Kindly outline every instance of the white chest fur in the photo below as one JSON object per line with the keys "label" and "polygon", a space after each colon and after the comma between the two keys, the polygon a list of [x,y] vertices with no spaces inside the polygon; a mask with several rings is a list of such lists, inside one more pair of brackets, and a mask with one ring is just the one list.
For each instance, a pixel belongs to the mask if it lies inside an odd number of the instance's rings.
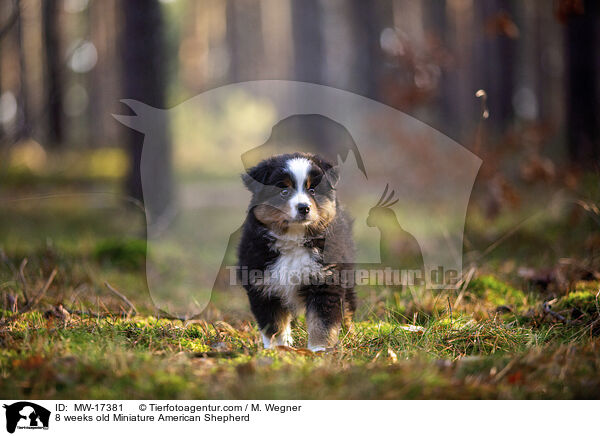
{"label": "white chest fur", "polygon": [[299,290],[321,274],[321,266],[317,260],[318,254],[315,249],[304,247],[304,237],[296,237],[292,236],[285,237],[277,236],[271,248],[279,252],[277,259],[267,270],[263,286],[263,292],[270,296],[279,296],[287,307],[295,312],[301,312],[304,304],[298,294]]}

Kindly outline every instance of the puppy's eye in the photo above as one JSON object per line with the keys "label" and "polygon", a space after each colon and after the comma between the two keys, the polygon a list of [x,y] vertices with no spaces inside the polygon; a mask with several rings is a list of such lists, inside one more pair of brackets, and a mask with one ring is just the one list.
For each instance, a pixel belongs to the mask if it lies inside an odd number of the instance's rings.
{"label": "puppy's eye", "polygon": [[314,196],[315,194],[315,190],[314,188],[310,188],[308,191],[310,195]]}
{"label": "puppy's eye", "polygon": [[280,191],[282,192],[280,193],[282,197],[287,197],[289,195],[289,191],[288,189],[284,189]]}

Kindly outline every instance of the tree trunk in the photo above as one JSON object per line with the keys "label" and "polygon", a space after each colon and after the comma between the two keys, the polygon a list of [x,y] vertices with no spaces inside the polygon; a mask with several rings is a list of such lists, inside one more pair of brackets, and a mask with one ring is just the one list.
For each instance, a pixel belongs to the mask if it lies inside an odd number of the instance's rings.
{"label": "tree trunk", "polygon": [[[460,127],[456,109],[456,103],[459,99],[457,86],[453,86],[453,77],[456,82],[456,71],[449,71],[448,65],[441,65],[441,71],[437,94],[435,100],[435,107],[438,129],[448,136],[458,140],[460,131]],[[440,43],[444,49],[453,54],[451,43],[454,37],[449,30],[448,17],[446,0],[438,0],[427,6],[425,18],[429,32],[431,32],[435,38],[439,39]]]}
{"label": "tree trunk", "polygon": [[[121,37],[122,59],[123,97],[139,101],[155,108],[164,108],[165,102],[166,75],[164,65],[168,62],[165,56],[162,13],[158,0],[128,0],[121,3],[123,18],[123,28]],[[153,162],[147,162],[148,168],[155,168],[152,185],[161,191],[146,193],[159,201],[152,201],[152,206],[146,205],[148,215],[157,219],[161,217],[169,206],[172,198],[171,161],[171,148],[167,121],[160,128],[152,132],[152,145],[157,148],[152,150]],[[141,160],[144,137],[142,133],[128,129],[127,135],[130,158],[130,170],[127,180],[127,192],[137,199],[143,201],[141,178]]]}
{"label": "tree trunk", "polygon": [[262,28],[260,4],[254,0],[239,1],[229,0],[226,3],[226,13],[227,25],[226,36],[230,56],[229,79],[232,83],[243,81],[259,79],[263,64],[262,60],[264,51],[262,41]]}
{"label": "tree trunk", "polygon": [[490,113],[489,125],[495,135],[502,135],[510,125],[513,119],[514,113],[512,105],[512,99],[514,92],[516,57],[516,40],[507,30],[508,25],[506,23],[514,18],[514,8],[511,0],[493,0],[484,2],[475,2],[475,26],[479,26],[482,32],[478,37],[480,42],[477,46],[478,51],[476,60],[479,71],[479,78],[476,89],[482,88],[486,91],[488,98],[488,105]]}
{"label": "tree trunk", "polygon": [[318,0],[292,0],[291,4],[292,8],[292,29],[294,49],[294,76],[295,80],[320,84],[324,82],[322,76],[324,58],[323,41],[321,33],[321,12]]}
{"label": "tree trunk", "polygon": [[375,99],[379,99],[379,88],[383,59],[380,43],[381,28],[378,15],[378,5],[367,2],[363,0],[352,0],[349,5],[350,18],[354,35],[354,43],[356,44],[353,50],[355,55],[353,65],[353,86],[358,93],[367,97]]}
{"label": "tree trunk", "polygon": [[599,14],[600,8],[596,0],[585,0],[583,13],[574,12],[568,17],[566,29],[567,99],[567,136],[570,157],[573,163],[579,166],[597,169],[599,164],[600,150],[598,87],[598,76],[599,72],[597,67],[598,45],[597,27],[599,23]]}
{"label": "tree trunk", "polygon": [[61,53],[58,17],[60,4],[59,0],[45,0],[42,4],[42,22],[44,42],[46,89],[46,112],[47,116],[46,133],[48,142],[50,146],[59,146],[64,138],[63,111],[63,86],[61,74]]}

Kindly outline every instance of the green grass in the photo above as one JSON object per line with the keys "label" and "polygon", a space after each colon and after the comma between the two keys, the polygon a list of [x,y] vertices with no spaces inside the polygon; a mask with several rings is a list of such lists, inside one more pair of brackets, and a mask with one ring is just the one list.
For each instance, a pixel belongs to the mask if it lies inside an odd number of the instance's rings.
{"label": "green grass", "polygon": [[[564,398],[597,397],[600,384],[598,342],[590,339],[577,328],[555,327],[515,327],[492,321],[430,322],[422,333],[409,332],[392,323],[368,321],[356,323],[354,333],[345,336],[335,351],[326,355],[314,355],[305,351],[262,350],[255,325],[245,322],[233,326],[223,322],[208,323],[201,321],[184,324],[179,321],[159,320],[149,317],[129,319],[110,318],[96,319],[74,317],[69,320],[49,318],[38,312],[23,314],[4,326],[0,334],[0,391],[5,398],[297,398]],[[301,343],[306,339],[302,327],[296,326],[295,339]]]}

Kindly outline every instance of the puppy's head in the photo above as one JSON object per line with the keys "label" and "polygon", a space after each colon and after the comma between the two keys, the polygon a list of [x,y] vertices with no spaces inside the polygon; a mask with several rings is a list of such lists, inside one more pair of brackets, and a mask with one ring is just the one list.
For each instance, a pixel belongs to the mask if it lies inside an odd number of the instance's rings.
{"label": "puppy's head", "polygon": [[278,233],[302,230],[314,234],[322,232],[335,216],[336,208],[335,186],[338,180],[338,173],[337,168],[315,155],[302,153],[293,153],[271,157],[251,168],[241,176],[246,186],[253,194],[250,210],[259,221],[272,230]]}

